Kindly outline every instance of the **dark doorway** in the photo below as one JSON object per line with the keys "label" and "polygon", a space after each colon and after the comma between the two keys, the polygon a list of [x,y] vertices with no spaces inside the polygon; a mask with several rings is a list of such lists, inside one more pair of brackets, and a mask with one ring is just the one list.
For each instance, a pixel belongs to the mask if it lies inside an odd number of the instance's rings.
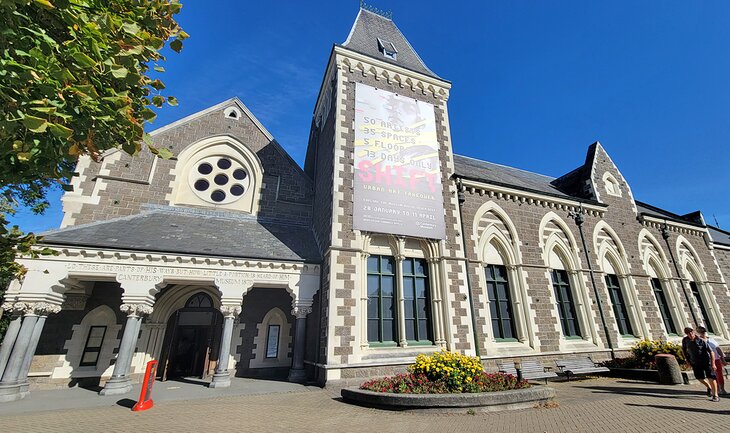
{"label": "dark doorway", "polygon": [[217,309],[213,308],[213,302],[209,295],[201,292],[194,295],[188,299],[185,307],[176,311],[169,319],[161,356],[158,377],[164,380],[196,377],[203,379],[213,373],[218,359],[218,352],[222,327],[222,315]]}

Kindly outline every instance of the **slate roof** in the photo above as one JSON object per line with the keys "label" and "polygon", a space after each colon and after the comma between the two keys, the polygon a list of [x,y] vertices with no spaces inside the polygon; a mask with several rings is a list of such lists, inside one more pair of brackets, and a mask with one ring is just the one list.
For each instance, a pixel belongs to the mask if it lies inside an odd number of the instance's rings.
{"label": "slate roof", "polygon": [[707,227],[711,237],[714,242],[720,244],[730,247],[730,232],[723,230],[713,226],[707,226]]}
{"label": "slate roof", "polygon": [[[440,78],[428,68],[392,20],[376,13],[361,8],[347,39],[342,46],[356,52],[417,72],[436,78]],[[385,43],[392,43],[397,51],[396,60],[385,57],[379,49],[378,37]]]}
{"label": "slate roof", "polygon": [[458,176],[474,180],[483,181],[491,184],[515,188],[517,189],[549,195],[551,196],[586,202],[587,200],[567,194],[562,191],[552,184],[555,178],[548,176],[498,164],[480,160],[460,155],[454,154],[455,172]]}
{"label": "slate roof", "polygon": [[171,253],[240,258],[317,262],[322,261],[311,227],[276,221],[266,221],[244,214],[188,208],[147,205],[140,214],[66,228],[45,233],[42,243],[54,246],[92,247],[164,253]]}

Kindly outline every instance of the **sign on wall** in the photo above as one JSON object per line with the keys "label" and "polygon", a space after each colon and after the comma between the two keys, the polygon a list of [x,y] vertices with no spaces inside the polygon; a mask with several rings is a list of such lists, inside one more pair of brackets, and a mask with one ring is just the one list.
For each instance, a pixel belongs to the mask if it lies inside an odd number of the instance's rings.
{"label": "sign on wall", "polygon": [[445,239],[445,224],[440,166],[434,108],[431,104],[356,82],[354,166],[354,228],[360,230],[435,239]]}

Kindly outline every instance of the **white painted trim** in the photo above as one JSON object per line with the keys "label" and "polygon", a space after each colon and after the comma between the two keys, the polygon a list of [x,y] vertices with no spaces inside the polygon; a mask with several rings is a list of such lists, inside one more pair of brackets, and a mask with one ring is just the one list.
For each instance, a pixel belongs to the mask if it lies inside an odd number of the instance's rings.
{"label": "white painted trim", "polygon": [[538,205],[535,201],[540,201],[558,206],[558,208],[564,207],[567,210],[577,210],[581,205],[585,209],[593,212],[600,216],[607,210],[607,207],[582,202],[533,192],[491,184],[486,182],[467,179],[462,179],[462,184],[468,188],[482,189],[495,192],[498,198],[510,199],[513,196],[520,199],[520,201]]}

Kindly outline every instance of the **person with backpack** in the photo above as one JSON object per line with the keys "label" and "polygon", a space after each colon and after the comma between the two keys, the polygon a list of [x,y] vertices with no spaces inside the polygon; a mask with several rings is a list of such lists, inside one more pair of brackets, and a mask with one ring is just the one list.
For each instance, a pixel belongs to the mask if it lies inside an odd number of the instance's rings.
{"label": "person with backpack", "polygon": [[682,350],[686,361],[692,368],[695,378],[700,382],[707,387],[707,395],[711,397],[711,401],[716,402],[720,401],[718,394],[715,369],[715,353],[705,341],[698,336],[694,329],[687,326],[684,330],[685,336],[682,341]]}
{"label": "person with backpack", "polygon": [[697,329],[698,336],[706,342],[715,355],[715,371],[718,390],[720,395],[727,395],[724,384],[724,375],[725,355],[717,342],[708,336],[707,331],[705,327],[699,326]]}

